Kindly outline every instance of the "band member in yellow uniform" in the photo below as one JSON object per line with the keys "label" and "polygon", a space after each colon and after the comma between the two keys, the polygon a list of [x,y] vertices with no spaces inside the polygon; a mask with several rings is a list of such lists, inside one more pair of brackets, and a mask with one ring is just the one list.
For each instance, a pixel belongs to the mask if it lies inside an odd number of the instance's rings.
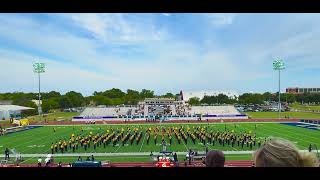
{"label": "band member in yellow uniform", "polygon": [[51,147],[51,154],[54,154],[54,144],[52,142]]}

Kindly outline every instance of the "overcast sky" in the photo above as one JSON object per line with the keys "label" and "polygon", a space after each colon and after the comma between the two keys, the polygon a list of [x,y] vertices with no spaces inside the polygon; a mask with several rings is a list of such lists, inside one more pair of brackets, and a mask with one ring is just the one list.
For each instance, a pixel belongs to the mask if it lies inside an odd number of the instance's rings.
{"label": "overcast sky", "polygon": [[287,87],[295,86],[304,87],[319,87],[320,77],[320,14],[164,14],[0,14],[0,92],[11,92],[16,91],[37,92],[37,75],[32,72],[32,63],[40,61],[46,64],[46,73],[42,75],[42,91],[49,91],[54,90],[64,93],[71,90],[79,91],[85,95],[115,87],[123,90],[130,89],[140,90],[144,88],[153,90],[158,94],[166,92],[176,93],[182,90],[190,91],[209,90],[234,90],[240,93],[247,92],[262,92],[269,91],[274,92],[278,89],[277,73],[272,70],[273,59],[280,58],[286,62],[286,69],[282,73],[282,92]]}

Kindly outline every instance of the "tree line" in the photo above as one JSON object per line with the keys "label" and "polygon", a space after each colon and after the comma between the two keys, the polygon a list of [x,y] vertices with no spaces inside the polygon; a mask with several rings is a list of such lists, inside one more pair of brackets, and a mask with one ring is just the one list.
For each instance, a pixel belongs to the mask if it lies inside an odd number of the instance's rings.
{"label": "tree line", "polygon": [[[129,89],[125,92],[117,88],[113,88],[108,90],[100,92],[95,91],[92,96],[84,96],[79,92],[71,91],[64,94],[54,91],[41,93],[42,105],[42,111],[47,114],[51,110],[58,109],[62,109],[86,106],[90,106],[105,105],[109,106],[112,105],[136,105],[140,101],[146,98],[161,97],[171,98],[175,98],[177,96],[171,93],[167,93],[162,95],[155,95],[153,90],[143,89],[140,91]],[[37,106],[32,100],[38,100],[38,93],[32,93],[14,92],[12,93],[0,93],[0,100],[10,100],[13,102],[11,104],[35,108],[31,110],[24,111],[24,114],[28,116],[37,114]]]}
{"label": "tree line", "polygon": [[[54,91],[41,93],[42,105],[42,109],[45,114],[51,111],[49,110],[72,108],[77,107],[90,106],[105,105],[109,106],[116,105],[137,105],[139,101],[149,98],[160,97],[175,98],[176,100],[177,94],[168,93],[161,95],[155,95],[154,91],[145,89],[140,91],[129,89],[125,92],[117,88],[113,88],[108,90],[99,92],[95,91],[91,96],[84,96],[79,92],[71,91],[64,94]],[[236,98],[231,98],[223,94],[220,94],[216,96],[205,96],[201,99],[195,97],[189,98],[189,104],[194,105],[206,104],[210,105],[217,104],[262,104],[266,101],[270,102],[273,101],[278,101],[278,93],[273,94],[269,92],[264,93],[245,93]],[[32,93],[15,92],[11,93],[0,93],[0,100],[12,100],[12,104],[35,108],[33,110],[29,110],[24,112],[25,115],[33,115],[37,114],[37,107],[35,103],[30,100],[38,100],[38,93]],[[295,94],[281,93],[281,101],[291,103],[295,102],[304,103],[313,103],[320,104],[320,94],[315,93]]]}
{"label": "tree line", "polygon": [[[216,96],[205,96],[201,99],[197,98],[198,97],[193,97],[189,99],[189,104],[194,105],[206,104],[210,105],[217,104],[264,104],[264,102],[278,102],[278,93],[273,94],[269,92],[264,92],[266,93],[245,93],[241,95],[237,98],[232,98],[227,96],[223,94],[220,94]],[[280,99],[282,103],[283,102],[292,103],[296,102],[301,103],[309,103],[320,104],[320,93],[313,93],[297,94],[281,93]]]}

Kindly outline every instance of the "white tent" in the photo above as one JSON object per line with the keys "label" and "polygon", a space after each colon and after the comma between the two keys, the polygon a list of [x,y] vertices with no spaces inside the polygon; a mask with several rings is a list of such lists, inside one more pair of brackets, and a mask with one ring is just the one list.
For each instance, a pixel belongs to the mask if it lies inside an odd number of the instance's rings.
{"label": "white tent", "polygon": [[35,109],[33,108],[27,107],[15,105],[0,105],[0,120],[4,118],[4,119],[8,119],[10,118],[10,114],[19,114],[22,110],[26,110]]}

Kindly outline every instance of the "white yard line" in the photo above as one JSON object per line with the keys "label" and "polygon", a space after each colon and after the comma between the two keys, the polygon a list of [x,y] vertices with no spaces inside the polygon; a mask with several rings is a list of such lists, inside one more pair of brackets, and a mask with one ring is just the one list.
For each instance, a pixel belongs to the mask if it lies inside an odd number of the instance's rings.
{"label": "white yard line", "polygon": [[[286,131],[290,132],[292,134],[296,134],[297,135],[306,137],[310,139],[311,138],[316,139],[314,140],[319,140],[319,138],[317,138],[310,136],[305,135],[302,133],[296,132],[292,132],[294,131],[289,130],[290,128],[285,126],[282,128]],[[305,128],[303,128],[306,130],[309,130]]]}
{"label": "white yard line", "polygon": [[[30,158],[25,160],[22,162],[28,161],[34,158],[35,158],[37,157],[32,157]],[[62,134],[57,137],[61,137],[59,138],[64,137],[65,137],[65,134]],[[45,152],[48,151],[51,151],[49,149],[47,150],[45,150]],[[55,138],[51,137],[50,140],[51,138],[51,140]],[[21,151],[24,152],[26,151]],[[67,128],[67,130],[68,130],[68,129]],[[51,153],[52,152],[50,152],[50,153]]]}
{"label": "white yard line", "polygon": [[[308,144],[313,143],[314,143],[314,142],[306,140],[304,140],[295,136],[291,136],[289,135],[287,134],[292,134],[292,133],[284,134],[278,132],[276,131],[268,130],[266,131],[272,132],[278,134],[282,136],[290,137],[290,138],[305,142],[308,142]],[[268,126],[264,127],[264,130],[269,129],[274,129],[279,130],[279,128],[271,128],[273,127],[265,128]]]}

